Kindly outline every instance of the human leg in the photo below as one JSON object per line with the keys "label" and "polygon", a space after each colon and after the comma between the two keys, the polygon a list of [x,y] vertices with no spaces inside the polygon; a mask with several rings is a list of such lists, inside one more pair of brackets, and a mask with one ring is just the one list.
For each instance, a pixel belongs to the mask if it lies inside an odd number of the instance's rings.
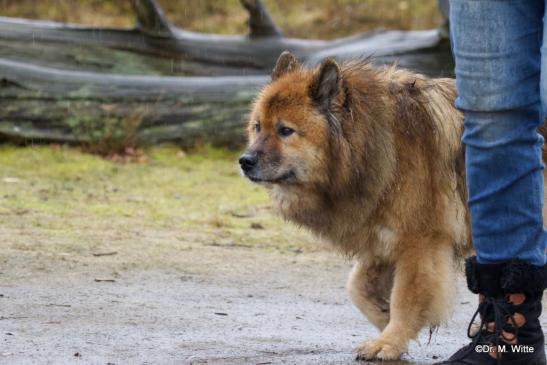
{"label": "human leg", "polygon": [[[482,319],[479,331],[469,335],[474,341],[453,355],[446,364],[494,364],[499,361],[503,364],[545,364],[544,339],[539,320],[541,312],[541,297],[547,281],[545,254],[547,239],[542,220],[543,188],[543,166],[541,160],[541,147],[543,140],[536,130],[543,120],[543,113],[540,102],[540,46],[542,38],[544,5],[543,0],[518,1],[472,0],[452,0],[451,5],[451,33],[456,64],[456,78],[458,94],[456,105],[464,113],[465,127],[463,141],[465,145],[467,182],[472,225],[473,243],[478,256],[465,262],[469,289],[481,297],[476,314]],[[518,353],[507,346],[507,352],[501,351],[500,345],[531,346],[532,353]],[[476,347],[490,346],[495,350],[480,354]]]}

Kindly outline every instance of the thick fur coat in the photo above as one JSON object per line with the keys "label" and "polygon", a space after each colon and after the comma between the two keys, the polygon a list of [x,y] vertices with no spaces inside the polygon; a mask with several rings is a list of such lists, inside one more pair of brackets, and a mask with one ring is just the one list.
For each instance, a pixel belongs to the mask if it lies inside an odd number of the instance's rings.
{"label": "thick fur coat", "polygon": [[254,182],[263,184],[269,189],[274,207],[284,218],[309,229],[355,259],[356,263],[349,276],[348,287],[353,304],[382,332],[377,338],[363,342],[356,350],[360,359],[397,359],[423,326],[438,326],[445,318],[450,307],[456,272],[462,257],[471,250],[464,170],[464,155],[461,140],[464,118],[453,106],[456,95],[454,81],[450,79],[431,79],[397,67],[375,68],[366,59],[338,65],[334,60],[326,60],[316,69],[305,68],[288,52],[281,55],[272,74],[272,82],[263,89],[254,103],[248,127],[249,145],[240,162],[245,175]]}

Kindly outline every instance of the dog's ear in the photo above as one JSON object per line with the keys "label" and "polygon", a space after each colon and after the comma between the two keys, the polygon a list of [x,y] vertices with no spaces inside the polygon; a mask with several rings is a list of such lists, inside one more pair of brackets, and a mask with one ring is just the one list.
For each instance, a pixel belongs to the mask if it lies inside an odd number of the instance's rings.
{"label": "dog's ear", "polygon": [[311,98],[321,106],[321,107],[328,108],[332,99],[336,96],[340,88],[341,80],[340,68],[334,59],[329,58],[324,60],[314,76],[310,88]]}
{"label": "dog's ear", "polygon": [[280,77],[291,71],[295,70],[301,67],[300,63],[294,55],[288,51],[285,51],[281,53],[271,74],[272,81],[274,81]]}

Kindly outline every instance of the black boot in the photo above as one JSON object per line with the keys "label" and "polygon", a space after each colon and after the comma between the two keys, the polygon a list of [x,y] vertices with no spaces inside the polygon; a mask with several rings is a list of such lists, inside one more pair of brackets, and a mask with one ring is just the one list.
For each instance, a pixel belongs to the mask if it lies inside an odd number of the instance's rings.
{"label": "black boot", "polygon": [[[534,266],[520,260],[499,264],[478,264],[475,256],[466,260],[466,272],[468,288],[474,293],[479,295],[479,305],[468,327],[468,336],[473,339],[471,343],[458,351],[446,361],[439,364],[464,365],[546,365],[544,342],[544,335],[539,320],[542,309],[541,301],[543,292],[547,285],[547,265],[542,267]],[[473,324],[480,315],[480,325],[473,331]]]}

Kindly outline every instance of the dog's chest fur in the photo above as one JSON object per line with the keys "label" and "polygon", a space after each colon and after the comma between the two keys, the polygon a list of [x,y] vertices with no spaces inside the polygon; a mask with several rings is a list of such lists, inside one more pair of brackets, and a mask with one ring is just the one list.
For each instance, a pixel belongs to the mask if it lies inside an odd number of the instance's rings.
{"label": "dog's chest fur", "polygon": [[[338,207],[326,207],[322,205],[321,199],[301,192],[294,188],[290,189],[275,187],[271,192],[274,208],[282,217],[292,222],[309,229],[316,235],[328,241],[345,254],[358,256],[361,260],[388,263],[396,259],[399,251],[404,248],[407,240],[424,234],[431,235],[442,235],[453,242],[455,253],[463,252],[469,248],[469,229],[467,219],[467,209],[455,190],[442,196],[442,209],[437,210],[439,217],[439,226],[420,232],[415,232],[406,224],[405,219],[398,214],[406,203],[403,199],[399,199],[395,196],[392,202],[387,202],[379,211],[371,211],[370,215],[361,214],[369,208],[355,203],[342,204]],[[422,214],[417,210],[415,214]]]}

